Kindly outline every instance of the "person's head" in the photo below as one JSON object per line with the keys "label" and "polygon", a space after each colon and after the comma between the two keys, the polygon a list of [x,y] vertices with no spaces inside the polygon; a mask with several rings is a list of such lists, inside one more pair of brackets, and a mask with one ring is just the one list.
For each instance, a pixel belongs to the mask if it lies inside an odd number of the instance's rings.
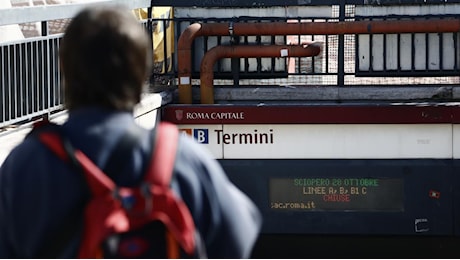
{"label": "person's head", "polygon": [[123,110],[131,110],[140,100],[147,74],[150,70],[151,58],[151,47],[147,32],[129,10],[119,6],[98,6],[85,9],[78,13],[71,21],[66,30],[60,46],[60,59],[64,80],[65,106],[70,110],[86,106],[102,106],[110,109]]}

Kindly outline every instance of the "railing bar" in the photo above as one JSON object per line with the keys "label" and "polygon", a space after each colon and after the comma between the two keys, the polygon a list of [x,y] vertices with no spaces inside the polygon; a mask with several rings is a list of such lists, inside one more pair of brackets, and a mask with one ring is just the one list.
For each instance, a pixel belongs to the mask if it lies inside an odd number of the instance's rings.
{"label": "railing bar", "polygon": [[428,71],[429,69],[429,34],[427,33],[425,33],[425,71]]}
{"label": "railing bar", "polygon": [[[325,50],[321,50],[323,51],[323,55],[325,55],[325,69],[326,75],[329,71],[329,50],[328,48]],[[329,39],[331,36],[326,35],[325,38],[325,45],[323,46],[329,46]]]}
{"label": "railing bar", "polygon": [[21,116],[22,115],[21,110],[22,98],[21,93],[22,95],[21,88],[22,84],[20,84],[21,80],[21,75],[22,75],[21,71],[20,52],[20,46],[16,45],[14,49],[14,53],[15,57],[14,59],[15,67],[15,111],[15,117]]}
{"label": "railing bar", "polygon": [[415,54],[416,56],[415,49],[415,33],[411,33],[411,71],[415,71]]}
{"label": "railing bar", "polygon": [[168,71],[169,66],[168,61],[168,50],[167,45],[169,41],[169,35],[167,34],[168,28],[165,26],[169,25],[166,23],[166,19],[162,19],[164,20],[161,20],[163,27],[163,53],[164,73],[167,73]]}
{"label": "railing bar", "polygon": [[443,42],[444,44],[443,38],[443,34],[441,33],[436,34],[438,35],[439,49],[439,71],[442,71],[444,69],[443,58]]}
{"label": "railing bar", "polygon": [[46,79],[44,76],[44,87],[47,89],[43,90],[47,92],[47,94],[48,103],[46,111],[47,110],[49,114],[49,112],[52,106],[51,99],[52,90],[51,89],[52,85],[51,84],[51,75],[50,58],[51,54],[50,47],[50,39],[48,39],[44,42],[46,42],[46,46],[45,47],[47,51],[46,52],[46,64],[44,64],[44,69],[43,71],[46,76]]}
{"label": "railing bar", "polygon": [[26,114],[26,113],[23,106],[24,102],[24,89],[23,91],[25,83],[24,66],[24,60],[25,58],[22,44],[18,44],[17,46],[16,44],[17,52],[16,56],[17,70],[16,81],[18,85],[17,90],[16,101],[16,105],[17,111],[16,116],[22,116]]}
{"label": "railing bar", "polygon": [[398,72],[401,71],[401,47],[402,49],[401,44],[401,34],[397,34],[397,50],[396,48],[397,54],[396,53],[397,70]]}
{"label": "railing bar", "polygon": [[374,69],[374,63],[373,65],[374,60],[373,51],[373,44],[374,34],[370,34],[369,37],[369,58],[370,56],[369,63],[369,71],[373,72],[374,71],[373,67]]}
{"label": "railing bar", "polygon": [[454,54],[455,52],[454,59],[454,70],[458,70],[459,66],[459,62],[460,50],[458,43],[458,33],[456,32],[452,34],[454,45]]}
{"label": "railing bar", "polygon": [[7,113],[8,111],[7,120],[11,120],[11,90],[10,92],[11,86],[11,65],[10,67],[11,61],[11,55],[10,53],[11,45],[8,45],[7,58],[7,74],[8,82],[5,89],[6,90],[7,102],[6,101],[8,109],[6,109]]}
{"label": "railing bar", "polygon": [[18,105],[18,109],[20,110],[20,114],[22,117],[25,113],[23,106],[24,98],[24,94],[23,90],[24,84],[23,79],[24,81],[23,61],[23,57],[24,57],[22,49],[23,44],[19,45],[18,44],[19,50],[18,58],[19,66],[19,71],[18,75],[19,81],[19,99],[20,101]]}
{"label": "railing bar", "polygon": [[13,100],[12,105],[12,109],[14,114],[13,117],[18,117],[18,96],[17,94],[18,90],[17,77],[18,73],[17,68],[17,60],[16,45],[13,45],[12,47],[13,59],[12,61],[13,65],[13,69],[12,67],[13,73],[13,78],[12,76],[13,81],[12,92],[13,92],[12,99]]}
{"label": "railing bar", "polygon": [[[30,75],[29,68],[30,66],[29,59],[27,59],[26,58],[24,68],[25,66],[25,107],[26,113],[29,113],[30,109],[29,107],[30,97]],[[24,43],[25,47],[25,57],[31,57],[30,53],[30,49],[31,43]]]}
{"label": "railing bar", "polygon": [[29,64],[30,72],[29,76],[30,88],[30,108],[29,113],[34,112],[35,102],[35,87],[36,83],[34,79],[34,75],[36,70],[32,68],[36,68],[35,63],[35,59],[33,58],[36,55],[35,50],[37,43],[36,41],[35,43],[31,43],[30,48],[30,57],[32,57],[32,59],[29,59]]}
{"label": "railing bar", "polygon": [[[302,71],[302,67],[301,65],[302,61],[301,57],[293,57],[293,58],[295,61],[295,74],[297,75],[301,75]],[[301,44],[302,42],[302,36],[304,35],[297,35],[297,39],[296,44]],[[298,18],[297,21],[297,23],[299,23],[303,22],[301,18]]]}
{"label": "railing bar", "polygon": [[56,59],[55,58],[57,54],[56,51],[57,47],[56,42],[56,40],[50,40],[50,46],[52,46],[51,51],[49,56],[53,58],[54,59],[50,59],[50,66],[52,66],[52,69],[50,69],[50,78],[49,80],[51,84],[50,85],[52,88],[53,97],[52,102],[52,107],[55,107],[55,101],[58,100],[58,96],[57,95],[58,93],[56,81],[56,67],[57,69],[56,63]]}
{"label": "railing bar", "polygon": [[389,34],[383,34],[382,37],[383,41],[383,45],[382,48],[383,48],[382,52],[383,66],[383,70],[387,70],[388,69],[387,64],[387,40],[389,36]]}
{"label": "railing bar", "polygon": [[32,67],[36,68],[34,71],[32,81],[33,79],[34,87],[33,85],[35,99],[34,100],[34,106],[33,110],[35,113],[38,109],[40,100],[39,97],[39,83],[38,85],[39,76],[38,78],[39,72],[38,68],[39,64],[38,65],[39,57],[39,41],[37,41],[35,47],[35,55],[34,66]]}
{"label": "railing bar", "polygon": [[3,76],[0,78],[1,82],[1,101],[2,111],[1,109],[2,116],[3,117],[1,117],[3,121],[6,121],[6,109],[5,104],[6,99],[5,95],[6,89],[6,76],[5,69],[4,65],[6,65],[6,62],[3,61],[6,60],[6,48],[5,46],[1,46],[1,51],[2,55],[1,56],[2,60],[0,62],[2,62],[1,76]]}
{"label": "railing bar", "polygon": [[42,83],[40,87],[42,104],[41,105],[41,109],[39,110],[46,110],[46,104],[45,100],[46,100],[45,81],[45,58],[46,60],[45,53],[45,48],[46,48],[45,44],[45,40],[42,40],[41,42],[40,59],[39,59],[41,67],[40,66],[41,70],[39,70],[41,78],[40,80],[41,82]]}
{"label": "railing bar", "polygon": [[[60,70],[59,71],[60,65],[60,56],[58,55],[56,55],[57,64],[56,62],[57,69],[57,73],[56,71],[57,77],[57,83],[59,94],[59,98],[60,102],[59,103],[60,105],[64,103],[65,99],[64,98],[64,89],[62,85],[63,84],[62,81]],[[56,41],[57,41],[57,45],[56,54],[60,53],[59,52],[59,50],[60,42],[61,42],[60,38],[57,38]]]}

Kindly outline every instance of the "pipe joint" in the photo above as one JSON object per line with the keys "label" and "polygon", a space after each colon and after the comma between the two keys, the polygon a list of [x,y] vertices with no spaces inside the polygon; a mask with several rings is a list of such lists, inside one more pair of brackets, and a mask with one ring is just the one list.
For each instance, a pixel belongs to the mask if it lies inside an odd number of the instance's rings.
{"label": "pipe joint", "polygon": [[230,23],[229,21],[229,25],[228,32],[229,30],[229,35],[233,37],[234,35],[234,24],[232,20]]}

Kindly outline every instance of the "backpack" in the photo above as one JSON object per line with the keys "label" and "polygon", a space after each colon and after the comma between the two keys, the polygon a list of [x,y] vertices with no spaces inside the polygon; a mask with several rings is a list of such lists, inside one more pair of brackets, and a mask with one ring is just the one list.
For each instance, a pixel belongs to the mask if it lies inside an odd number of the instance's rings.
{"label": "backpack", "polygon": [[[163,258],[181,258],[185,251],[186,257],[198,257],[196,236],[194,222],[185,203],[173,193],[170,187],[170,182],[173,170],[178,136],[178,129],[174,124],[160,121],[157,125],[152,156],[142,184],[137,187],[119,187],[81,151],[75,148],[57,131],[38,131],[38,139],[55,153],[62,160],[76,164],[82,171],[91,193],[91,197],[86,206],[84,214],[84,228],[78,258],[153,258],[153,256]],[[159,239],[151,234],[160,232],[164,235]],[[165,252],[159,256],[158,252]]]}

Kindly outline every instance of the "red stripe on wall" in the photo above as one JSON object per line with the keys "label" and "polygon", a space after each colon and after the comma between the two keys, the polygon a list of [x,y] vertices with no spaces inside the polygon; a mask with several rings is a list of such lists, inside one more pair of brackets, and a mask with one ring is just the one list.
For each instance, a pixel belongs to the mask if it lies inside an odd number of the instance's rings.
{"label": "red stripe on wall", "polygon": [[418,104],[404,104],[400,105],[380,104],[373,105],[259,105],[168,105],[162,109],[162,119],[177,124],[373,124],[434,123],[460,123],[460,105]]}

